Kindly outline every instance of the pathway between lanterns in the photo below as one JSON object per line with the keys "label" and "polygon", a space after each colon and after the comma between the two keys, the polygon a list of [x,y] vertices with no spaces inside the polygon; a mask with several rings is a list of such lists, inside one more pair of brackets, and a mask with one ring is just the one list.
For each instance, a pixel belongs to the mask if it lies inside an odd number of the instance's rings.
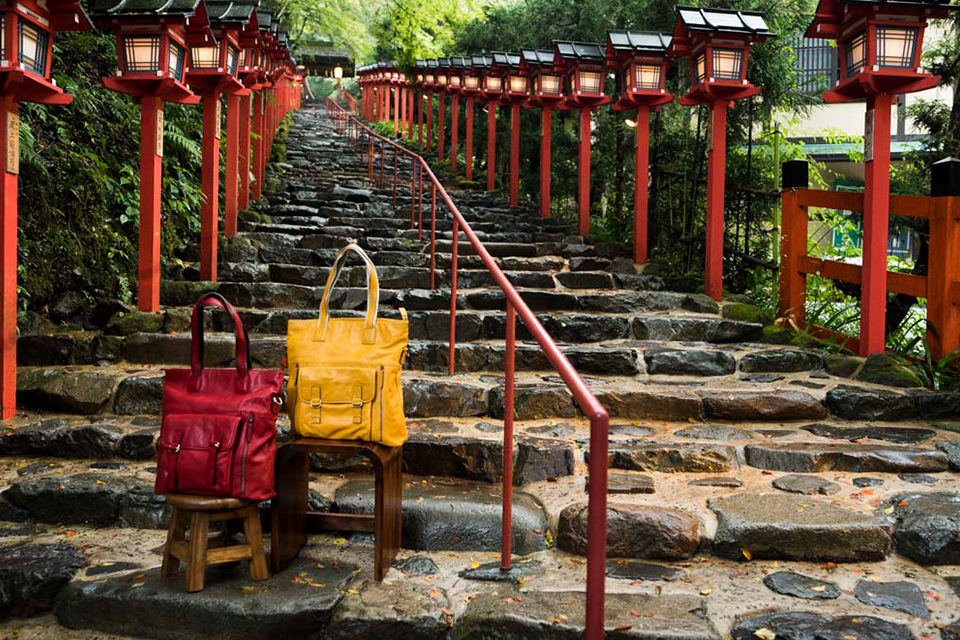
{"label": "pathway between lanterns", "polygon": [[[409,226],[410,195],[368,183],[366,166],[317,106],[296,115],[285,164],[270,168],[277,181],[260,214],[246,215],[239,236],[221,246],[217,289],[237,304],[251,337],[254,366],[279,366],[288,318],[312,318],[336,249],[352,239],[369,251],[379,270],[383,313],[406,307],[412,331],[404,394],[411,437],[405,448],[403,551],[382,585],[372,582],[372,540],[366,535],[314,535],[300,561],[266,583],[249,583],[244,572],[210,575],[205,592],[187,596],[180,581],[160,582],[157,573],[166,524],[165,506],[152,492],[162,366],[188,362],[188,305],[210,284],[197,282],[196,249],[181,254],[188,266],[161,286],[162,313],[143,314],[106,301],[58,326],[22,327],[17,416],[0,434],[0,582],[9,594],[0,611],[44,614],[37,618],[0,623],[0,633],[86,639],[92,630],[131,637],[276,637],[276,629],[337,639],[373,634],[468,638],[495,637],[506,629],[525,638],[556,638],[583,626],[587,425],[533,343],[518,344],[517,434],[514,548],[525,577],[517,584],[483,582],[498,573],[504,332],[503,298],[473,256],[460,256],[456,376],[447,376],[449,221],[440,215],[438,291],[429,291],[429,248]],[[636,272],[628,249],[585,242],[563,224],[476,192],[453,191],[454,201],[612,415],[607,624],[623,637],[740,638],[787,636],[802,627],[857,637],[932,637],[960,611],[960,540],[943,534],[960,522],[960,396],[913,389],[911,375],[881,358],[859,359],[776,344],[784,333],[744,319],[741,304],[716,304],[703,295],[666,290],[663,275]],[[313,458],[311,500],[318,509],[370,511],[373,487],[361,462]],[[337,306],[357,311],[364,305],[362,266],[345,269]],[[217,317],[206,351],[210,366],[224,366],[233,358],[232,336]],[[50,587],[26,594],[23,583]]]}

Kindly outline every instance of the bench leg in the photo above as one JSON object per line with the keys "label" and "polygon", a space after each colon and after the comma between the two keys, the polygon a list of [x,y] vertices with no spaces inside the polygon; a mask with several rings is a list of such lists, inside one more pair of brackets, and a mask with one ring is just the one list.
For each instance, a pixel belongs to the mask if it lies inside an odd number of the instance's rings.
{"label": "bench leg", "polygon": [[382,581],[399,551],[402,525],[401,516],[402,468],[400,455],[391,455],[375,468],[375,560],[374,573],[376,581]]}
{"label": "bench leg", "polygon": [[271,507],[271,569],[274,574],[283,571],[298,554],[307,541],[306,518],[308,505],[309,479],[309,458],[307,452],[293,447],[282,447],[278,450],[275,468],[275,473],[277,497],[273,499]]}
{"label": "bench leg", "polygon": [[166,545],[165,545],[161,571],[161,576],[173,576],[177,574],[181,560],[170,551],[174,542],[185,542],[185,536],[186,520],[177,507],[172,507],[168,528],[168,533]]}
{"label": "bench leg", "polygon": [[209,529],[209,513],[196,511],[191,513],[190,525],[189,558],[187,565],[186,588],[187,592],[194,592],[204,590],[204,576],[206,565],[206,557]]}
{"label": "bench leg", "polygon": [[254,581],[261,581],[269,578],[264,550],[259,511],[255,505],[248,509],[243,522],[245,540],[251,551],[251,557],[249,567],[250,578]]}

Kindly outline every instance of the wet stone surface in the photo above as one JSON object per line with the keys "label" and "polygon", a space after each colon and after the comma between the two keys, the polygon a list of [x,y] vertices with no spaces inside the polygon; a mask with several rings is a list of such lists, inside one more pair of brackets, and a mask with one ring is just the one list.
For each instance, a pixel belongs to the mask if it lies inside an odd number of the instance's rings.
{"label": "wet stone surface", "polygon": [[406,575],[434,575],[438,572],[438,568],[432,559],[426,556],[416,555],[405,559],[396,561],[393,566]]}
{"label": "wet stone surface", "polygon": [[23,546],[0,548],[0,619],[7,617],[28,617],[38,615],[52,609],[57,595],[67,584],[77,571],[86,565],[86,560],[80,550],[68,543],[51,544],[28,544]]}
{"label": "wet stone surface", "polygon": [[877,582],[862,580],[857,582],[854,595],[862,603],[905,613],[925,619],[930,617],[930,613],[924,601],[923,595],[918,586],[914,583],[902,581],[892,582]]}
{"label": "wet stone surface", "polygon": [[764,585],[777,593],[803,599],[815,600],[820,599],[837,599],[840,595],[840,588],[834,583],[820,580],[791,571],[778,571],[767,575],[763,579]]}
{"label": "wet stone surface", "polygon": [[[688,558],[695,554],[700,540],[700,527],[698,519],[691,513],[677,508],[621,503],[609,503],[607,513],[607,552],[610,557],[668,559]],[[587,548],[587,504],[583,502],[567,506],[560,514],[557,529],[557,546],[564,551],[585,556]]]}
{"label": "wet stone surface", "polygon": [[733,488],[738,488],[743,486],[743,481],[732,477],[724,477],[710,477],[692,480],[688,483],[691,486],[710,487]]}
{"label": "wet stone surface", "polygon": [[875,426],[863,427],[848,427],[829,424],[812,424],[801,427],[806,431],[821,437],[854,441],[868,438],[902,444],[916,444],[936,435],[935,431],[930,429],[898,427]]}
{"label": "wet stone surface", "polygon": [[943,565],[960,564],[960,494],[943,492],[907,493],[894,496],[889,503],[878,508],[878,512],[886,513],[889,508],[894,509],[891,517],[894,523],[894,542],[898,553],[924,565]]}
{"label": "wet stone surface", "polygon": [[[608,475],[608,494],[651,494],[655,492],[655,487],[653,479],[647,475],[624,472],[610,471]],[[589,494],[590,488],[589,475],[585,487],[585,491]]]}
{"label": "wet stone surface", "polygon": [[444,612],[450,610],[449,600],[444,590],[439,588],[405,581],[390,584],[369,582],[347,591],[335,611],[323,636],[324,640],[355,640],[359,638],[374,638],[388,640],[406,640],[413,638],[428,640],[443,640],[449,628],[448,617]]}
{"label": "wet stone surface", "polygon": [[[914,640],[914,636],[906,626],[872,616],[841,616],[833,618],[805,612],[792,612],[788,613],[771,613],[745,618],[737,622],[731,632],[732,640],[754,640],[765,635],[771,634],[778,640],[809,640],[832,639],[881,640]],[[767,634],[759,630],[767,630]]]}
{"label": "wet stone surface", "polygon": [[856,486],[861,488],[865,488],[877,486],[882,486],[885,482],[885,480],[881,478],[860,476],[862,477],[856,477],[852,479],[852,483]]}
{"label": "wet stone surface", "polygon": [[839,485],[818,476],[795,474],[791,474],[773,480],[771,485],[775,488],[786,492],[807,495],[831,495],[837,493],[840,489]]}
{"label": "wet stone surface", "polygon": [[543,575],[543,564],[536,560],[530,561],[513,562],[509,569],[504,570],[498,562],[487,563],[465,569],[459,572],[459,577],[470,580],[490,582],[519,583],[531,577]]}
{"label": "wet stone surface", "polygon": [[675,432],[675,435],[684,438],[709,440],[728,441],[744,440],[754,438],[750,432],[740,429],[723,425],[696,425],[687,427]]}
{"label": "wet stone surface", "polygon": [[671,581],[677,579],[683,572],[677,567],[625,559],[608,559],[606,574],[608,578],[623,579],[635,581]]}

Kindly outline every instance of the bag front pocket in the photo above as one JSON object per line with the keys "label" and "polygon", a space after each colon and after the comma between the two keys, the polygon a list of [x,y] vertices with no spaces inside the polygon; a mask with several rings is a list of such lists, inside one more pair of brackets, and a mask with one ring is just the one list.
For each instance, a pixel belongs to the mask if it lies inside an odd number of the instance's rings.
{"label": "bag front pocket", "polygon": [[160,456],[157,486],[167,492],[196,493],[206,495],[231,495],[234,451],[245,423],[244,417],[238,414],[170,414],[163,417],[159,446]]}
{"label": "bag front pocket", "polygon": [[382,367],[335,364],[328,365],[310,364],[298,366],[296,376],[296,389],[297,401],[295,409],[294,424],[297,432],[304,436],[348,440],[372,440],[378,425],[379,410],[376,406],[382,397],[380,389],[384,379]]}

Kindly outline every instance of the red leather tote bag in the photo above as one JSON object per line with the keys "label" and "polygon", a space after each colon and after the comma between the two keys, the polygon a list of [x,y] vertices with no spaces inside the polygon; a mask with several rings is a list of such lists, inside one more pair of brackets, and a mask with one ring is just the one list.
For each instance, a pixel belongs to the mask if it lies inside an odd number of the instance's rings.
{"label": "red leather tote bag", "polygon": [[[160,494],[173,492],[238,498],[259,501],[274,497],[274,462],[276,450],[276,421],[282,402],[283,370],[252,370],[246,331],[235,309],[218,293],[205,293],[194,305],[191,322],[191,368],[165,370],[161,428],[155,493]],[[236,340],[236,369],[203,369],[203,311],[208,305],[224,309],[233,318]]]}

